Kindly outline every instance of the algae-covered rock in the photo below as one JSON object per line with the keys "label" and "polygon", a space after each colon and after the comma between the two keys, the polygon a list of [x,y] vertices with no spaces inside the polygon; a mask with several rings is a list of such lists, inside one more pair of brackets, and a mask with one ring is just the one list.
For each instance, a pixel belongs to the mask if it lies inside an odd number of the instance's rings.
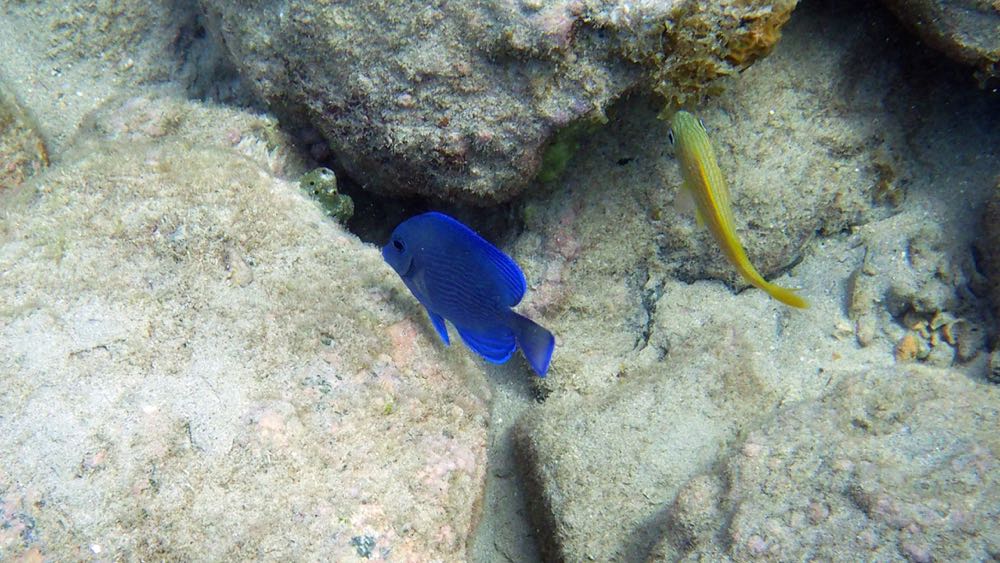
{"label": "algae-covered rock", "polygon": [[193,0],[129,0],[68,0],[56,3],[13,1],[0,3],[0,76],[38,123],[54,161],[58,159],[80,123],[96,108],[113,98],[135,94],[152,85],[161,85],[175,93],[183,92],[191,97],[231,101],[249,101],[220,45],[206,33],[197,3]]}
{"label": "algae-covered rock", "polygon": [[988,0],[883,0],[886,5],[912,30],[931,46],[941,51],[954,60],[976,68],[979,79],[985,84],[987,79],[1000,76],[1000,3]]}
{"label": "algae-covered rock", "polygon": [[[589,397],[551,397],[545,408],[535,410],[518,421],[515,431],[516,446],[529,487],[526,495],[548,561],[642,561],[661,536],[658,523],[663,506],[671,502],[682,484],[711,463],[719,449],[736,435],[741,426],[777,401],[776,387],[766,367],[754,359],[758,348],[741,339],[734,343],[731,334],[747,330],[747,317],[709,318],[701,329],[690,335],[690,346],[678,346],[658,364],[641,369],[624,368],[617,386]],[[723,348],[740,350],[721,358],[710,351]],[[681,311],[695,299],[687,300],[675,295],[670,299],[684,302],[673,310]]]}
{"label": "algae-covered rock", "polygon": [[969,289],[977,275],[971,250],[962,240],[946,236],[938,226],[927,222],[922,215],[903,213],[877,226],[867,226],[858,230],[865,250],[865,260],[850,277],[847,297],[848,313],[856,325],[859,342],[867,347],[876,333],[882,333],[895,342],[894,354],[897,362],[920,361],[946,367],[956,363],[966,363],[986,348],[987,318],[978,301]]}
{"label": "algae-covered rock", "polygon": [[[185,102],[127,99],[118,106],[142,106],[142,112],[103,111],[60,163],[0,199],[0,383],[0,558],[163,560],[334,559],[460,560],[474,524],[485,472],[487,392],[468,355],[443,350],[411,301],[397,299],[405,290],[377,252],[331,221],[292,183],[275,176],[284,152],[247,128],[260,118]],[[115,115],[135,116],[184,109],[174,132],[113,133]],[[231,138],[191,140],[183,133],[213,127],[240,132]]]}
{"label": "algae-covered rock", "polygon": [[1000,548],[1000,529],[995,525],[996,509],[1000,504],[1000,439],[995,426],[1000,423],[1000,390],[951,370],[911,367],[904,370],[876,369],[846,376],[820,399],[788,406],[747,435],[715,469],[697,477],[684,486],[668,513],[665,541],[654,552],[652,560],[828,560],[936,561],[989,560],[996,557]]}
{"label": "algae-covered rock", "polygon": [[144,90],[139,92],[114,96],[85,117],[74,137],[72,152],[81,153],[105,143],[138,142],[153,142],[169,138],[192,146],[201,145],[222,147],[253,161],[256,166],[264,166],[269,174],[288,180],[301,176],[306,170],[305,158],[294,149],[292,139],[279,128],[277,120],[272,116],[247,112],[228,107],[194,104],[165,92]]}
{"label": "algae-covered rock", "polygon": [[[513,248],[533,288],[532,313],[559,337],[549,377],[537,382],[546,403],[517,424],[517,440],[539,538],[553,560],[706,560],[839,560],[919,558],[926,539],[938,560],[979,558],[996,492],[975,493],[980,482],[962,466],[961,483],[947,484],[947,459],[935,459],[933,482],[944,492],[919,490],[919,464],[905,467],[910,450],[931,456],[936,445],[981,441],[997,415],[988,408],[996,393],[977,399],[982,368],[982,301],[971,291],[976,274],[970,248],[998,162],[990,141],[998,132],[989,94],[945,84],[928,90],[926,77],[910,76],[911,59],[874,56],[900,26],[877,6],[812,3],[798,9],[775,53],[741,74],[738,85],[696,111],[706,122],[731,190],[737,230],[755,264],[783,285],[801,286],[812,307],[792,310],[757,290],[728,288],[732,267],[688,210],[674,208],[680,174],[670,153],[665,124],[650,125],[659,107],[634,99],[610,118],[610,126],[584,141],[567,168],[560,191],[528,196],[522,214],[526,229]],[[870,553],[852,543],[858,522],[880,518],[854,507],[844,516],[825,502],[826,496],[846,495],[822,458],[804,456],[801,467],[777,457],[773,479],[747,484],[729,498],[729,474],[710,468],[730,465],[736,455],[754,456],[764,475],[774,455],[745,437],[791,404],[846,395],[834,433],[814,448],[829,452],[851,429],[850,418],[895,417],[895,402],[914,412],[889,439],[871,443],[854,459],[877,459],[913,488],[898,487],[913,505],[951,502],[931,526],[917,520],[913,534],[878,524],[862,543],[873,547]],[[800,448],[823,429],[814,412],[797,411],[775,422],[771,444]],[[913,361],[954,366],[934,371],[918,363],[893,366],[894,345],[912,330]],[[737,512],[743,495],[789,508],[782,513]],[[974,412],[951,420],[960,408],[946,405],[951,395]],[[885,380],[840,385],[869,371]],[[923,410],[918,404],[926,393],[935,393],[935,407]],[[854,322],[862,310],[873,317],[872,326]],[[971,514],[970,535],[956,522]],[[906,426],[925,432],[910,441]],[[794,263],[783,276],[781,260]],[[650,541],[663,543],[650,554]]]}
{"label": "algae-covered rock", "polygon": [[5,85],[0,81],[0,191],[18,186],[27,179],[33,176],[49,165],[49,158],[45,142],[38,130],[34,121]]}
{"label": "algae-covered rock", "polygon": [[999,179],[982,215],[983,236],[976,241],[976,247],[979,253],[980,263],[987,278],[988,288],[993,305],[994,318],[998,323],[996,331],[1000,335],[1000,181]]}
{"label": "algae-covered rock", "polygon": [[600,119],[607,105],[626,92],[638,89],[657,92],[670,101],[690,100],[717,78],[735,74],[771,49],[796,0],[755,0],[734,3],[679,0],[651,3],[563,0],[552,2],[494,0],[487,2],[368,2],[329,4],[293,0],[276,9],[268,2],[201,1],[244,77],[275,110],[308,122],[324,134],[343,168],[375,190],[396,194],[416,193],[481,202],[508,199],[522,190],[541,170],[544,150],[557,133],[577,121]]}
{"label": "algae-covered rock", "polygon": [[[611,125],[589,136],[560,181],[564,189],[528,196],[522,213],[526,234],[517,240],[514,252],[534,287],[531,306],[562,340],[551,366],[556,375],[538,383],[548,388],[593,390],[614,384],[619,365],[630,362],[639,349],[653,358],[664,353],[649,345],[656,305],[675,281],[724,280],[733,299],[753,299],[768,311],[779,303],[758,298],[756,288],[733,294],[746,286],[707,229],[699,227],[693,211],[682,206],[681,174],[668,142],[668,124],[657,118],[661,105],[634,97],[611,113]],[[883,219],[899,210],[880,196],[882,183],[895,184],[887,191],[902,190],[911,173],[897,156],[907,143],[903,130],[891,118],[875,123],[864,112],[879,102],[866,99],[845,107],[837,88],[844,80],[844,52],[867,52],[885,41],[883,27],[838,25],[834,34],[821,31],[834,16],[815,7],[803,6],[785,29],[787,34],[772,55],[740,74],[739,85],[694,112],[704,120],[730,190],[737,232],[753,264],[770,280],[790,271],[780,284],[803,287],[802,296],[812,301],[824,293],[826,275],[820,274],[814,285],[792,269],[822,237],[843,232],[863,223]],[[878,98],[901,78],[899,66],[888,60],[860,78],[859,89]],[[707,300],[707,307],[727,307],[720,294]],[[896,171],[896,181],[887,180],[887,165]]]}
{"label": "algae-covered rock", "polygon": [[986,278],[986,290],[992,305],[992,314],[994,323],[991,361],[988,376],[991,381],[1000,383],[1000,181],[998,181],[982,215],[983,236],[976,240],[975,246],[978,252],[979,264]]}
{"label": "algae-covered rock", "polygon": [[177,70],[181,60],[174,56],[178,41],[192,41],[184,34],[192,32],[183,28],[195,26],[197,14],[193,2],[178,0],[166,3],[143,0],[123,3],[112,0],[69,0],[55,4],[28,2],[7,2],[0,8],[6,17],[16,18],[22,26],[30,26],[38,38],[44,40],[45,56],[68,61],[89,58],[97,58],[109,63],[116,72],[124,74],[134,72],[144,79],[165,78]]}

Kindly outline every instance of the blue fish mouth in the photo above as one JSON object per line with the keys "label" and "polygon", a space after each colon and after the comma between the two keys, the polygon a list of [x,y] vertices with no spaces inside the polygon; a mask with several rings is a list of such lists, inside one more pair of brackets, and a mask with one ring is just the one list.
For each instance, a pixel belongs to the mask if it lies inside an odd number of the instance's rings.
{"label": "blue fish mouth", "polygon": [[405,271],[399,271],[399,275],[404,278],[409,276],[414,268],[414,261],[411,256],[407,261]]}
{"label": "blue fish mouth", "polygon": [[391,243],[384,246],[381,251],[384,261],[390,265],[401,277],[405,277],[411,274],[414,267],[414,261],[412,256],[402,256],[392,247]]}

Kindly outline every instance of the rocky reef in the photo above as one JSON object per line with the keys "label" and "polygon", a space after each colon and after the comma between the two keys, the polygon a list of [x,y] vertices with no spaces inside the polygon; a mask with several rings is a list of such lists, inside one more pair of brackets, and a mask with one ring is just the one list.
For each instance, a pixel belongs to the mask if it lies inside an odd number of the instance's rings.
{"label": "rocky reef", "polygon": [[350,177],[363,178],[367,188],[390,194],[418,194],[483,203],[509,199],[523,190],[540,171],[547,147],[560,131],[580,121],[601,121],[609,104],[632,90],[655,91],[669,101],[690,101],[720,77],[734,75],[771,49],[796,2],[792,0],[634,2],[561,0],[556,2],[495,0],[486,3],[366,2],[331,5],[295,0],[274,8],[270,3],[203,0],[210,21],[248,84],[279,114],[308,124],[321,132],[337,161]]}
{"label": "rocky reef", "polygon": [[337,225],[285,175],[301,172],[270,117],[144,94],[113,101],[92,115],[55,167],[0,198],[0,378],[5,389],[0,404],[0,558],[241,559],[261,556],[354,559],[391,556],[416,560],[460,560],[476,520],[484,482],[488,388],[468,356],[442,353],[414,321],[416,307],[399,299],[402,286],[377,252]]}
{"label": "rocky reef", "polygon": [[48,150],[34,120],[6,87],[0,82],[0,190],[17,187],[49,165]]}
{"label": "rocky reef", "polygon": [[995,383],[1000,383],[1000,179],[996,185],[982,215],[982,236],[976,243],[980,265],[983,271],[985,278],[983,282],[984,289],[992,303],[992,314],[994,322],[992,337],[992,354],[988,374],[988,378]]}
{"label": "rocky reef", "polygon": [[[1000,379],[998,263],[1000,124],[996,94],[911,33],[882,4],[760,1],[352,3],[75,1],[0,4],[0,93],[0,173],[0,559],[269,559],[539,561],[873,559],[922,561],[997,558],[997,386]],[[399,220],[430,208],[455,214],[517,259],[529,289],[518,309],[552,330],[558,341],[548,377],[536,378],[519,354],[503,365],[484,364],[461,345],[443,347],[421,308],[376,250]],[[765,277],[801,291],[812,307],[794,311],[745,285],[679,196],[680,174],[661,118],[681,104],[704,120],[730,191],[736,233]]]}
{"label": "rocky reef", "polygon": [[735,446],[716,470],[694,477],[684,485],[666,512],[665,540],[653,553],[653,560],[701,559],[780,560],[815,558],[837,560],[852,552],[883,560],[986,560],[997,556],[1000,536],[989,515],[1000,500],[995,468],[1000,444],[989,428],[997,422],[998,387],[985,387],[946,371],[924,368],[878,370],[846,376],[821,399],[785,407]]}
{"label": "rocky reef", "polygon": [[979,80],[984,84],[990,79],[1000,78],[1000,7],[996,3],[982,0],[884,0],[885,4],[912,30],[930,45],[941,51],[954,60],[973,67]]}
{"label": "rocky reef", "polygon": [[[737,86],[700,108],[730,184],[738,230],[753,261],[782,284],[801,287],[813,307],[792,312],[754,288],[743,291],[711,239],[675,201],[680,176],[664,142],[666,125],[649,126],[656,106],[633,102],[581,147],[561,183],[565,189],[526,198],[525,231],[514,246],[536,288],[531,304],[561,339],[550,377],[538,384],[547,400],[514,424],[514,443],[525,470],[528,502],[546,560],[794,559],[807,556],[861,558],[873,548],[887,558],[986,557],[995,552],[995,540],[971,541],[949,515],[972,522],[988,519],[997,484],[975,467],[966,476],[977,489],[940,487],[940,496],[922,495],[894,484],[913,479],[906,464],[888,465],[864,475],[873,484],[865,501],[830,497],[851,473],[807,472],[837,451],[832,440],[815,447],[794,486],[774,491],[782,477],[800,470],[796,460],[772,482],[735,485],[741,445],[759,429],[785,427],[769,418],[794,404],[791,414],[820,408],[839,413],[829,428],[852,433],[850,412],[876,412],[898,400],[914,406],[923,420],[947,419],[966,407],[987,414],[993,391],[987,380],[991,323],[974,245],[989,245],[980,228],[1000,157],[987,140],[999,132],[991,97],[968,80],[963,87],[935,85],[904,70],[921,63],[930,77],[951,64],[928,53],[873,56],[888,35],[901,45],[910,40],[886,13],[868,8],[857,25],[858,7],[800,5],[775,53],[741,74]],[[969,447],[955,456],[984,455],[985,469],[999,453],[994,443],[965,418],[934,433],[935,424],[900,448],[930,456],[939,445],[956,440]],[[891,439],[870,441],[848,457],[855,461],[877,450],[887,459],[895,457]],[[782,459],[756,442],[746,448],[757,464],[776,468]],[[910,510],[901,531],[884,522],[883,510]],[[835,529],[846,538],[864,528],[867,543],[826,542]],[[755,497],[781,514],[740,507]],[[949,461],[943,460],[934,469],[943,484]],[[897,504],[878,509],[878,494]]]}

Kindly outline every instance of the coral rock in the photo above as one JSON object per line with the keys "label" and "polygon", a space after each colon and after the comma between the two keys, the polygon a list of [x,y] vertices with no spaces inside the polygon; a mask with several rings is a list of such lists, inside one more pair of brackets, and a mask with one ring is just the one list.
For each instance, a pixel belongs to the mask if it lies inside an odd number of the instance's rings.
{"label": "coral rock", "polygon": [[931,46],[941,51],[954,60],[977,68],[977,73],[983,82],[990,77],[1000,76],[1000,4],[986,0],[883,0],[886,5],[909,27]]}
{"label": "coral rock", "polygon": [[627,91],[645,88],[678,102],[691,98],[715,79],[736,73],[770,50],[796,2],[792,0],[750,0],[743,2],[703,2],[691,0],[644,2],[562,0],[544,3],[495,0],[484,2],[357,2],[331,5],[294,0],[275,10],[270,3],[203,0],[213,29],[221,35],[237,67],[263,100],[284,114],[309,123],[324,134],[341,166],[371,189],[400,194],[415,193],[482,202],[508,199],[519,192],[540,172],[546,147],[557,132],[580,120],[601,120],[606,106]]}

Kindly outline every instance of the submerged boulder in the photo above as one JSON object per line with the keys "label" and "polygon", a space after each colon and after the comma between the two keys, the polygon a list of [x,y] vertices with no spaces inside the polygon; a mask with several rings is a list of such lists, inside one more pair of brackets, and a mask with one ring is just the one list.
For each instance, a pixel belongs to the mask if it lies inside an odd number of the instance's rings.
{"label": "submerged boulder", "polygon": [[885,4],[911,29],[930,45],[954,60],[975,67],[981,81],[1000,75],[1000,4],[986,0],[884,0]]}
{"label": "submerged boulder", "polygon": [[272,119],[181,101],[143,96],[122,100],[95,114],[61,162],[17,189],[0,191],[0,382],[0,558],[225,560],[267,557],[348,560],[388,556],[402,560],[462,560],[477,514],[485,477],[487,397],[484,381],[467,354],[443,352],[432,332],[411,319],[420,313],[410,299],[396,299],[405,289],[377,251],[345,231],[279,171],[296,168]]}
{"label": "submerged boulder", "polygon": [[17,186],[49,165],[48,149],[34,121],[1,80],[0,83],[0,191]]}
{"label": "submerged boulder", "polygon": [[993,523],[1000,496],[1000,479],[994,469],[1000,459],[1000,443],[995,428],[1000,419],[996,405],[1000,395],[996,387],[973,381],[960,372],[912,366],[902,370],[874,369],[844,377],[823,397],[781,408],[770,421],[747,431],[746,436],[716,467],[686,484],[667,511],[664,541],[653,553],[651,560],[796,560],[813,558],[824,560],[989,560],[997,557],[1000,533]]}
{"label": "submerged boulder", "polygon": [[271,107],[320,130],[343,169],[373,190],[401,194],[414,193],[479,202],[510,199],[540,173],[547,146],[558,132],[577,121],[602,121],[607,104],[634,88],[653,90],[670,100],[685,101],[718,77],[735,74],[771,49],[796,2],[792,0],[768,0],[704,2],[680,0],[652,3],[564,0],[553,2],[496,0],[475,3],[365,2],[329,5],[293,0],[275,9],[270,2],[201,1],[241,73]]}

